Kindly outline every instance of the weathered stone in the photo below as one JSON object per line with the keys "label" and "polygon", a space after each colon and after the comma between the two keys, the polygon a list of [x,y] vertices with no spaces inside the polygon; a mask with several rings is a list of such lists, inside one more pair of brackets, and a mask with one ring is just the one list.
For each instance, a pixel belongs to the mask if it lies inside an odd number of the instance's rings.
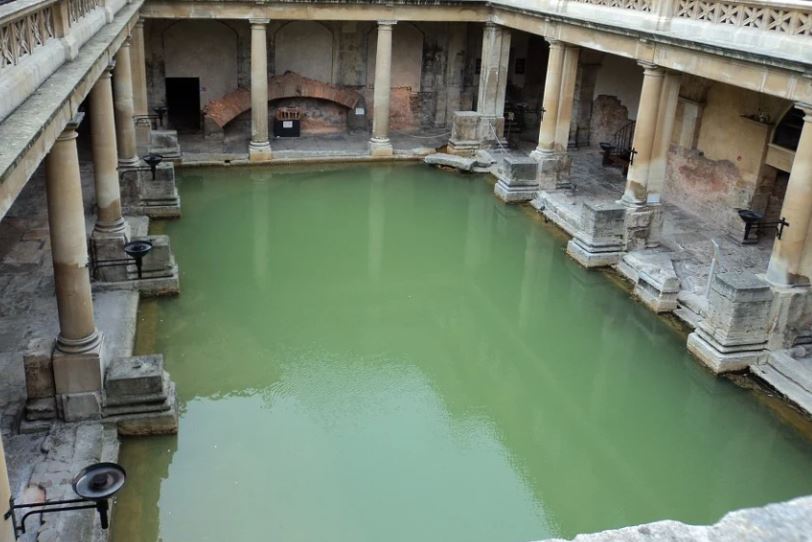
{"label": "weathered stone", "polygon": [[436,153],[428,155],[424,158],[424,162],[429,165],[449,167],[455,168],[469,173],[473,168],[476,162],[473,158],[468,158],[463,156],[444,153]]}
{"label": "weathered stone", "polygon": [[23,357],[27,396],[29,400],[54,397],[55,392],[53,368],[52,363],[53,340],[38,338],[29,342],[27,350]]}
{"label": "weathered stone", "polygon": [[178,140],[177,130],[152,130],[150,136],[150,143],[149,148],[150,152],[162,155],[165,160],[177,160],[181,158],[180,146]]}
{"label": "weathered stone", "polygon": [[55,391],[57,395],[85,392],[99,392],[102,388],[102,370],[103,366],[101,356],[102,346],[101,342],[91,351],[79,354],[67,354],[55,349],[52,357]]}
{"label": "weathered stone", "polygon": [[567,253],[582,265],[587,268],[608,266],[616,264],[622,256],[624,247],[623,242],[626,208],[619,204],[608,202],[587,202],[582,206],[581,217],[581,227],[567,246]]}
{"label": "weathered stone", "polygon": [[765,354],[768,335],[767,329],[772,303],[772,292],[768,284],[751,273],[729,273],[717,273],[711,286],[708,303],[708,313],[693,333],[688,337],[688,350],[717,373],[743,369],[762,360]]}
{"label": "weathered stone", "polygon": [[481,115],[474,111],[455,111],[453,117],[451,134],[448,146],[448,152],[452,154],[466,156],[473,156],[480,147],[479,130]]}
{"label": "weathered stone", "polygon": [[498,181],[494,188],[494,192],[499,198],[508,203],[528,201],[534,198],[538,190],[537,171],[538,165],[536,161],[528,157],[506,156],[502,161],[497,171]]}
{"label": "weathered stone", "polygon": [[163,357],[159,355],[148,355],[125,358],[114,359],[107,369],[105,390],[109,396],[114,397],[137,395],[160,394],[163,390],[162,378],[163,374]]}
{"label": "weathered stone", "polygon": [[99,392],[83,392],[59,395],[57,401],[58,407],[61,417],[64,421],[71,422],[101,419],[101,401]]}

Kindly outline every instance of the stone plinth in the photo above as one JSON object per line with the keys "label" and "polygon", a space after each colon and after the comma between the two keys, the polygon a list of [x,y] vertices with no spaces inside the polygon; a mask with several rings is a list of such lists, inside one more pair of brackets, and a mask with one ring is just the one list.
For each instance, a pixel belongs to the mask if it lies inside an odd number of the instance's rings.
{"label": "stone plinth", "polygon": [[636,253],[625,255],[623,263],[635,269],[636,275],[634,294],[647,306],[655,312],[660,313],[674,311],[678,305],[678,296],[680,289],[680,282],[668,254],[645,255]]}
{"label": "stone plinth", "polygon": [[178,422],[175,387],[164,368],[162,354],[119,358],[112,361],[106,375],[105,382],[106,397],[103,410],[106,421],[116,422],[120,435],[144,435],[173,434],[177,432]]}
{"label": "stone plinth", "polygon": [[658,246],[662,228],[663,218],[662,207],[658,204],[627,206],[625,229],[625,247],[627,251],[641,250],[647,248],[652,248]]}
{"label": "stone plinth", "polygon": [[448,153],[457,155],[468,156],[473,156],[479,148],[480,144],[479,135],[479,126],[481,115],[473,111],[458,111],[453,114],[452,129],[448,147]]}
{"label": "stone plinth", "polygon": [[588,202],[583,205],[581,216],[581,228],[569,242],[567,246],[567,253],[583,266],[588,268],[609,266],[618,263],[624,252],[624,231],[626,215],[626,207],[615,203],[601,202]]}
{"label": "stone plinth", "polygon": [[130,234],[128,224],[121,233],[110,233],[94,230],[90,238],[90,245],[91,259],[93,263],[92,272],[93,279],[108,282],[127,280],[126,266],[119,263],[126,257],[124,247]]}
{"label": "stone plinth", "polygon": [[177,131],[173,130],[151,130],[150,135],[149,152],[162,155],[165,160],[174,162],[181,160],[181,154]]}
{"label": "stone plinth", "polygon": [[534,198],[538,190],[537,173],[538,164],[533,159],[525,157],[506,156],[498,167],[497,176],[498,180],[494,188],[495,195],[507,203],[514,203],[528,201]]}
{"label": "stone plinth", "polygon": [[765,356],[768,336],[768,326],[773,299],[773,294],[768,284],[751,273],[735,273],[729,272],[717,274],[711,286],[708,301],[708,313],[693,333],[689,334],[687,346],[690,352],[716,373],[740,370],[760,361]]}
{"label": "stone plinth", "polygon": [[770,320],[769,350],[781,350],[791,348],[797,344],[812,344],[812,337],[809,332],[812,328],[812,289],[808,286],[802,286],[786,287],[772,284],[774,299]]}
{"label": "stone plinth", "polygon": [[157,165],[155,179],[152,178],[152,173],[142,162],[137,169],[125,169],[121,171],[122,196],[129,214],[143,215],[155,218],[177,218],[181,216],[180,199],[175,182],[174,164],[170,162],[163,162]]}
{"label": "stone plinth", "polygon": [[52,364],[57,410],[61,419],[68,422],[97,419],[101,418],[101,400],[102,378],[104,363],[102,359],[102,339],[93,348],[81,353],[65,353],[55,348],[52,357]]}

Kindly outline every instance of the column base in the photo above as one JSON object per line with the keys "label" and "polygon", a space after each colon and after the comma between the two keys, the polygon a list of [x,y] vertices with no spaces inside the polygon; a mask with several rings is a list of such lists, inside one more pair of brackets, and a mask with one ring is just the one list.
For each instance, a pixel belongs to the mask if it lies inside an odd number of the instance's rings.
{"label": "column base", "polygon": [[[57,414],[62,420],[70,422],[101,418],[101,393],[103,385],[103,374],[104,362],[102,358],[102,348],[103,338],[100,332],[96,331],[91,335],[92,339],[86,338],[81,341],[90,341],[81,352],[69,353],[62,350],[65,339],[61,336],[57,338],[57,344],[52,356],[53,377]],[[78,341],[69,341],[72,348],[77,348]]]}
{"label": "column base", "polygon": [[272,158],[272,153],[270,144],[268,141],[260,142],[251,141],[249,145],[249,159],[252,161],[270,161]]}
{"label": "column base", "polygon": [[394,152],[389,138],[378,138],[372,137],[369,142],[370,155],[374,157],[379,157],[392,156]]}

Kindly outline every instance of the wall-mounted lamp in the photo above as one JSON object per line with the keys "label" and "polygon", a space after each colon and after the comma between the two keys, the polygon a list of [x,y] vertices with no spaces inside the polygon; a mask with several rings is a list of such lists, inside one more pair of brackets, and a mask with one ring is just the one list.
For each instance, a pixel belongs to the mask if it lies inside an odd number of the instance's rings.
{"label": "wall-mounted lamp", "polygon": [[[109,525],[109,499],[122,488],[126,480],[126,472],[120,465],[113,463],[98,463],[85,468],[77,474],[72,483],[73,490],[80,498],[37,503],[15,504],[14,499],[10,498],[10,506],[7,512],[3,516],[5,520],[11,519],[16,540],[22,534],[26,533],[25,522],[30,515],[96,508],[99,514],[102,529],[107,529]],[[16,510],[31,509],[22,516],[18,526]]]}

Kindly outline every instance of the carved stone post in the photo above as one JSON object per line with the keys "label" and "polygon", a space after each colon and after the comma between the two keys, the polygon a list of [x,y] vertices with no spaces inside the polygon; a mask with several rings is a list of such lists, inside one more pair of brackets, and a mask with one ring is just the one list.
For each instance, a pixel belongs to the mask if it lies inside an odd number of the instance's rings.
{"label": "carved stone post", "polygon": [[372,156],[392,156],[393,150],[388,132],[389,127],[391,80],[392,36],[395,21],[378,21],[374,90],[373,131],[370,141],[370,152]]}
{"label": "carved stone post", "polygon": [[266,161],[271,159],[272,155],[269,141],[268,118],[268,82],[266,29],[269,19],[250,19],[251,29],[251,76],[252,134],[249,149],[249,156],[251,161]]}

